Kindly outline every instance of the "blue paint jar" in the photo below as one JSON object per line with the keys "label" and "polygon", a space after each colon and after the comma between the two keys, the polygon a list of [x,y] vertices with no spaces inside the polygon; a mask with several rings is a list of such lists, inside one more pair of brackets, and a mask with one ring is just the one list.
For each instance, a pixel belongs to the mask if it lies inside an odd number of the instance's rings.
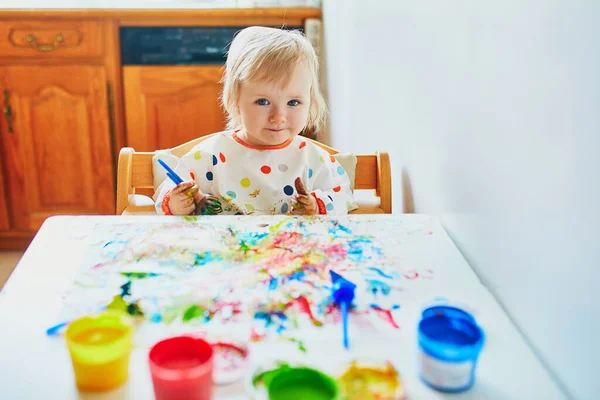
{"label": "blue paint jar", "polygon": [[418,341],[420,350],[419,359],[419,371],[421,380],[428,386],[438,391],[453,393],[465,391],[471,388],[474,382],[477,360],[484,343],[484,333],[471,314],[459,308],[447,305],[437,305],[424,310],[418,328]]}

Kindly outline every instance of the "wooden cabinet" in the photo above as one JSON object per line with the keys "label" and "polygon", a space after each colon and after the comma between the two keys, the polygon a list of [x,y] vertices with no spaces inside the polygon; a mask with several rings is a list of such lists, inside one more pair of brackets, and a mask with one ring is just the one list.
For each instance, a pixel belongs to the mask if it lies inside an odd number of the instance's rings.
{"label": "wooden cabinet", "polygon": [[55,52],[61,59],[83,57],[102,56],[104,51],[103,25],[101,20],[41,20],[19,19],[21,20],[0,21],[0,55],[15,57],[32,58],[40,58],[40,53],[48,53]]}
{"label": "wooden cabinet", "polygon": [[123,78],[127,135],[127,145],[138,151],[150,151],[173,147],[198,137],[223,130],[226,124],[225,116],[218,102],[223,86],[219,83],[222,73],[222,66],[127,66],[123,68]]}
{"label": "wooden cabinet", "polygon": [[134,26],[163,27],[242,27],[255,25],[276,26],[302,26],[307,18],[320,18],[322,12],[317,8],[278,8],[155,10],[0,10],[0,249],[25,249],[46,217],[59,214],[114,214],[116,159],[121,148],[127,145],[143,152],[173,147],[201,136],[223,130],[227,122],[220,104],[222,65],[121,66],[120,28]]}
{"label": "wooden cabinet", "polygon": [[6,201],[6,193],[4,183],[4,173],[0,162],[0,232],[4,231],[8,231],[10,227],[9,214]]}
{"label": "wooden cabinet", "polygon": [[2,145],[5,173],[5,184],[12,217],[12,229],[27,231],[36,230],[48,216],[60,214],[110,214],[114,212],[114,190],[113,163],[108,113],[107,82],[105,67],[98,66],[11,66],[0,68],[0,83],[11,111],[3,123]]}

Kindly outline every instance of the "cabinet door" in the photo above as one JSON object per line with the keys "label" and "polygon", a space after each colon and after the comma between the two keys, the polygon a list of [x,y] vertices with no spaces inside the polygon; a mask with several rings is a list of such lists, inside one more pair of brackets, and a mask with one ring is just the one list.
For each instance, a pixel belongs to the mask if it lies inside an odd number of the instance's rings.
{"label": "cabinet door", "polygon": [[222,66],[125,66],[123,70],[123,80],[125,95],[125,106],[127,133],[127,145],[138,151],[152,151],[176,146],[201,136],[224,130],[226,124],[225,117],[218,100],[223,86],[219,83],[222,73]]}
{"label": "cabinet door", "polygon": [[[4,185],[4,182],[2,165],[0,163],[0,231],[4,231],[9,230],[10,226],[10,222],[6,199],[7,192]],[[0,123],[0,133],[4,133],[4,127]],[[1,151],[2,150],[0,147],[0,158],[4,158]]]}
{"label": "cabinet door", "polygon": [[36,230],[48,216],[60,214],[114,214],[114,175],[107,98],[107,81],[104,66],[10,66],[0,69],[0,79],[9,95],[8,101],[12,110],[12,132],[3,132],[2,138],[5,161],[6,184],[14,228],[21,230]]}

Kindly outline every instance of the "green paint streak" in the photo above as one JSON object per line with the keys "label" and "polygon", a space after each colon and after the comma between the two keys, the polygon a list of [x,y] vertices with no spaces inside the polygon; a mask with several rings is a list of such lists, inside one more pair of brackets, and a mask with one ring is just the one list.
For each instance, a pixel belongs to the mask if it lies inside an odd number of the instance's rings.
{"label": "green paint streak", "polygon": [[299,341],[297,342],[299,351],[304,352],[302,353],[306,353],[306,349],[303,342],[301,341]]}
{"label": "green paint streak", "polygon": [[123,298],[123,296],[119,295],[115,295],[110,303],[107,305],[107,309],[119,310],[127,313],[133,316],[143,316],[144,314],[141,308],[137,302],[131,303],[127,303]]}
{"label": "green paint streak", "polygon": [[284,218],[278,223],[277,224],[270,227],[269,228],[270,232],[274,233],[275,232],[279,231],[280,228],[287,223],[288,223],[291,218]]}
{"label": "green paint streak", "polygon": [[244,242],[246,241],[241,241],[240,248],[240,250],[244,252],[245,253],[249,251],[250,249],[250,247]]}
{"label": "green paint streak", "polygon": [[182,319],[185,323],[191,320],[196,318],[203,317],[206,311],[206,309],[197,305],[192,305],[185,311],[183,316]]}
{"label": "green paint streak", "polygon": [[121,275],[129,278],[140,279],[146,278],[150,276],[150,274],[149,273],[139,272],[121,272]]}
{"label": "green paint streak", "polygon": [[194,266],[204,265],[209,263],[220,259],[220,257],[212,252],[205,252],[201,254],[195,254],[194,259]]}
{"label": "green paint streak", "polygon": [[121,311],[126,311],[127,307],[126,303],[120,295],[115,295],[112,300],[107,306],[108,309],[120,310]]}

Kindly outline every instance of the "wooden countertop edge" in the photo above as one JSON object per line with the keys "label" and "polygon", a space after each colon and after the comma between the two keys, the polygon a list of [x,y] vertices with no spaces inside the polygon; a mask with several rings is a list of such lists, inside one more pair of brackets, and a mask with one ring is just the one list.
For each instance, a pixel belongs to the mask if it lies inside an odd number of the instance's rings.
{"label": "wooden countertop edge", "polygon": [[322,13],[320,8],[304,7],[282,8],[241,8],[207,9],[97,9],[0,9],[0,19],[37,18],[114,18],[122,20],[139,20],[159,18],[164,19],[174,18],[179,19],[186,19],[206,17],[221,18],[254,18],[258,19],[265,18],[292,19],[303,18],[321,18]]}

